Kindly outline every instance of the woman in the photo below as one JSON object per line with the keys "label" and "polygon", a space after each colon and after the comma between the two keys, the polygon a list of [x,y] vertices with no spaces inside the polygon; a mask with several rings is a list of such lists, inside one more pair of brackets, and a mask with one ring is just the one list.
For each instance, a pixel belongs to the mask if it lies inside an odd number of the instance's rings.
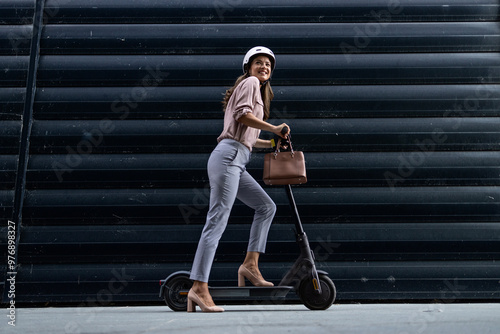
{"label": "woman", "polygon": [[208,289],[208,279],[217,246],[226,226],[232,206],[236,198],[255,210],[246,257],[238,272],[238,286],[244,286],[246,277],[255,286],[273,286],[273,284],[264,280],[258,268],[259,253],[264,253],[269,229],[275,214],[276,206],[268,195],[246,170],[245,166],[249,162],[252,148],[272,148],[271,141],[258,139],[261,130],[271,132],[285,138],[289,134],[282,135],[281,131],[285,126],[289,128],[285,123],[275,126],[265,121],[269,118],[270,105],[273,95],[269,80],[276,63],[275,56],[270,49],[263,47],[254,47],[247,52],[243,61],[243,75],[237,79],[234,86],[226,92],[223,102],[225,115],[223,131],[217,139],[219,143],[210,156],[207,167],[210,183],[210,205],[205,225],[199,242],[190,277],[194,282],[188,294],[188,312],[194,312],[197,304],[204,312],[224,312],[222,308],[215,306]]}

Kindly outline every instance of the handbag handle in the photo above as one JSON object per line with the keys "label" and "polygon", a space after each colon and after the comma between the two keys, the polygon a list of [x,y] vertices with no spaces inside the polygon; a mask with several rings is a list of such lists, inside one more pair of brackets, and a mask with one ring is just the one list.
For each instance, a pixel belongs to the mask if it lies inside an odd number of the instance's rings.
{"label": "handbag handle", "polygon": [[[274,154],[274,158],[276,159],[277,154],[282,151],[280,149],[281,147],[281,143],[282,139],[281,137],[278,141]],[[289,133],[287,140],[288,144],[289,145],[292,158],[294,157],[294,151],[292,146],[291,137]]]}

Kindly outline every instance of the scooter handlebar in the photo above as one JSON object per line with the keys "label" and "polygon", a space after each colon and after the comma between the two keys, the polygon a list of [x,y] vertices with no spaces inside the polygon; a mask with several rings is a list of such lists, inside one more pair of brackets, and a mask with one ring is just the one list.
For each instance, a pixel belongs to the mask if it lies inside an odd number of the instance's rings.
{"label": "scooter handlebar", "polygon": [[281,134],[284,135],[289,131],[289,128],[286,126],[284,126],[281,131]]}

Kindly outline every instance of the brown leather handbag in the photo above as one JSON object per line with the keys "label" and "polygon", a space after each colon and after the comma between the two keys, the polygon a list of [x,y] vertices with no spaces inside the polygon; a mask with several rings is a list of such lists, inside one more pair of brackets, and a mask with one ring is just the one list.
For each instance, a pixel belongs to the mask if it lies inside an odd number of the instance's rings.
{"label": "brown leather handbag", "polygon": [[[282,147],[281,138],[278,142],[275,152],[265,154],[264,161],[263,182],[268,185],[277,185],[300,184],[306,183],[307,180],[304,155],[302,151],[294,151],[292,147],[290,136],[287,141],[287,145]],[[289,151],[281,151],[281,147],[287,149],[289,145]]]}

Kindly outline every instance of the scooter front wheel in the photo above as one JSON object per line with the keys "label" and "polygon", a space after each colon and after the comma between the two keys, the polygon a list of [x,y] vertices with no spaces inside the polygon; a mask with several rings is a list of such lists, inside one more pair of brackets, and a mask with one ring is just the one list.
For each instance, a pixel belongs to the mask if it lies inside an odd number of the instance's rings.
{"label": "scooter front wheel", "polygon": [[174,311],[187,311],[187,293],[181,295],[181,290],[188,290],[192,287],[193,283],[191,279],[187,276],[183,275],[179,275],[173,277],[166,282],[165,287],[164,300],[169,307]]}
{"label": "scooter front wheel", "polygon": [[321,287],[321,294],[318,294],[314,288],[312,278],[308,278],[302,281],[299,288],[299,295],[302,302],[305,306],[311,310],[326,310],[332,305],[335,300],[336,296],[336,290],[335,286],[333,282],[328,276],[320,274],[319,277],[319,283]]}

